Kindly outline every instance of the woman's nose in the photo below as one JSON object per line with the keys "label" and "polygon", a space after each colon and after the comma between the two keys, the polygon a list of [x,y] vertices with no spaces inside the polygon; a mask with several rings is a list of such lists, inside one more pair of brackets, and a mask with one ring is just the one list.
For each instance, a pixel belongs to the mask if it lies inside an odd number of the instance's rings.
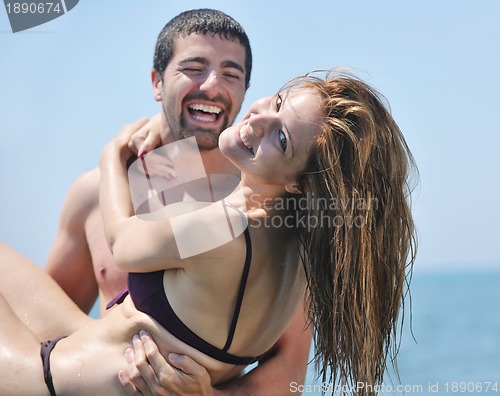
{"label": "woman's nose", "polygon": [[257,100],[253,103],[250,109],[251,113],[259,113],[269,108],[270,98],[271,97],[265,97]]}
{"label": "woman's nose", "polygon": [[273,116],[270,110],[270,98],[263,98],[254,102],[250,110],[250,115],[247,123],[251,126],[255,136],[259,138],[263,137],[266,131],[271,129],[272,119],[273,121]]}

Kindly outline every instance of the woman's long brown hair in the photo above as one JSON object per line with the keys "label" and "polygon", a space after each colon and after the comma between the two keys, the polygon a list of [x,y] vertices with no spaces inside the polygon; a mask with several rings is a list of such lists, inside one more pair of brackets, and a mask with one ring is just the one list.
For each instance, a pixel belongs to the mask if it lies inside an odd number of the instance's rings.
{"label": "woman's long brown hair", "polygon": [[324,122],[321,133],[314,145],[305,171],[299,175],[298,186],[310,204],[301,206],[299,217],[304,220],[298,230],[309,291],[309,315],[315,331],[315,361],[323,380],[355,386],[362,382],[366,388],[358,390],[360,394],[371,394],[370,388],[382,383],[388,356],[395,358],[405,296],[416,252],[416,238],[410,206],[410,175],[416,168],[412,155],[382,96],[370,86],[349,74],[331,71],[325,78],[307,76],[291,83],[288,88],[296,86],[317,89],[323,98]]}

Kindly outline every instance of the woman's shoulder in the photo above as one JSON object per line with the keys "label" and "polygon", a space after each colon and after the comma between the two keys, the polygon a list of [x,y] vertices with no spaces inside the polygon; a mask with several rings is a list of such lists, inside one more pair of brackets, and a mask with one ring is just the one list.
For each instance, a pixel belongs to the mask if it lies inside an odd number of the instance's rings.
{"label": "woman's shoulder", "polygon": [[245,216],[241,213],[227,207],[223,201],[213,202],[183,201],[169,204],[153,212],[138,215],[138,218],[152,224],[150,230],[155,233],[160,233],[164,239],[168,230],[169,240],[175,244],[176,255],[182,262],[184,267],[194,263],[214,259],[223,262],[226,258],[244,248],[240,241],[240,237],[246,228]]}

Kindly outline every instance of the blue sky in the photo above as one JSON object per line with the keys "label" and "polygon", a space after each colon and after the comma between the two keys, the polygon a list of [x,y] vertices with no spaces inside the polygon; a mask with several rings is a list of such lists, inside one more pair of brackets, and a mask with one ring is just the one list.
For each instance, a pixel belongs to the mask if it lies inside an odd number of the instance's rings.
{"label": "blue sky", "polygon": [[185,9],[204,7],[221,9],[237,19],[247,31],[253,48],[254,64],[252,79],[243,110],[256,98],[274,93],[286,80],[315,69],[348,66],[385,95],[416,159],[420,172],[420,183],[414,195],[414,210],[420,241],[416,270],[474,267],[500,268],[500,179],[499,174],[500,136],[497,117],[500,112],[500,23],[500,2],[439,1],[353,1],[312,0],[294,3],[285,0],[263,2],[209,1],[127,1],[109,0],[105,2],[82,1],[67,14],[44,25],[16,34],[11,33],[5,9],[0,7],[0,145],[1,209],[0,238],[43,266],[56,232],[60,208],[66,192],[79,174],[97,165],[101,149],[125,124],[144,116],[153,116],[160,108],[153,100],[149,76],[156,36],[169,19]]}

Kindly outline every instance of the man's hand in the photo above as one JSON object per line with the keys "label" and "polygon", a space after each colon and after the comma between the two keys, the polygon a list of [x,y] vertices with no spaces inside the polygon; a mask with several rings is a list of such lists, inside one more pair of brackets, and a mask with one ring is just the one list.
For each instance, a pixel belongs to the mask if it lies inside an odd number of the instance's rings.
{"label": "man's hand", "polygon": [[156,344],[146,332],[141,331],[139,336],[133,336],[133,348],[128,348],[125,353],[128,364],[127,371],[119,371],[118,376],[121,384],[127,395],[133,396],[182,395],[213,395],[213,390],[210,377],[206,369],[187,356],[170,353],[167,361],[160,353]]}

